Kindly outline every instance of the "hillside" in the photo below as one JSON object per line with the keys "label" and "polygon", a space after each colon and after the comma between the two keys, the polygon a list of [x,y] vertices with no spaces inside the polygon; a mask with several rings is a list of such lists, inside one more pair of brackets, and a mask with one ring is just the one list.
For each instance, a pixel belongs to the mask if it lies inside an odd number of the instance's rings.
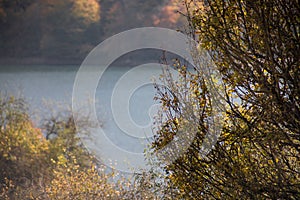
{"label": "hillside", "polygon": [[183,23],[182,17],[177,13],[178,7],[173,1],[169,1],[151,0],[147,1],[133,0],[129,1],[119,0],[48,0],[39,1],[35,0],[27,0],[23,1],[13,0],[0,0],[0,64],[59,64],[69,64],[80,63],[88,53],[94,47],[102,41],[111,36],[122,31],[137,27],[154,26],[176,28]]}

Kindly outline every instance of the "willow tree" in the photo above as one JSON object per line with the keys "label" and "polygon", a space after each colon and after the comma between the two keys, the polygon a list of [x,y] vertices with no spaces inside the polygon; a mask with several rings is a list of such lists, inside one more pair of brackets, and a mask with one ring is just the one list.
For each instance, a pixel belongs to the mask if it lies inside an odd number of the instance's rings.
{"label": "willow tree", "polygon": [[[208,130],[203,117],[190,129],[197,132],[194,142],[183,156],[171,164],[164,166],[176,197],[194,199],[300,199],[300,78],[300,5],[298,0],[285,1],[281,0],[235,0],[231,1],[223,0],[207,1],[185,1],[191,32],[202,47],[209,51],[222,77],[224,84],[224,98],[227,109],[224,117],[225,121],[220,138],[214,148],[208,155],[204,156],[199,152],[199,146],[204,141],[202,136]],[[159,97],[164,104],[165,110],[173,115],[167,115],[168,119],[157,134],[153,147],[157,150],[173,139],[174,135],[179,134],[178,127],[184,126],[183,115],[182,111],[187,103],[198,104],[198,110],[202,112],[204,117],[209,116],[210,91],[205,95],[205,82],[198,76],[198,82],[196,78],[183,79],[193,87],[198,87],[201,95],[199,102],[195,101],[198,97],[191,94],[195,91],[174,89],[169,93],[158,91]],[[174,98],[183,94],[188,94],[194,98],[182,99],[183,102],[174,101]]]}

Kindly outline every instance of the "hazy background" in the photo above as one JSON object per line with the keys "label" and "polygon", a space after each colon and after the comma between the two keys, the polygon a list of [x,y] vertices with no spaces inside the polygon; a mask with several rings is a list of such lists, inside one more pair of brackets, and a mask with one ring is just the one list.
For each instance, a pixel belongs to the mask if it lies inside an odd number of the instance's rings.
{"label": "hazy background", "polygon": [[[128,1],[122,0],[21,0],[0,0],[0,64],[80,64],[90,50],[102,41],[115,34],[135,27],[154,26],[165,27],[175,29],[183,27],[184,22],[183,18],[176,10],[182,9],[182,5],[173,0],[166,1],[156,0],[140,1],[142,0],[132,0]],[[143,59],[143,55],[139,54],[139,59]]]}

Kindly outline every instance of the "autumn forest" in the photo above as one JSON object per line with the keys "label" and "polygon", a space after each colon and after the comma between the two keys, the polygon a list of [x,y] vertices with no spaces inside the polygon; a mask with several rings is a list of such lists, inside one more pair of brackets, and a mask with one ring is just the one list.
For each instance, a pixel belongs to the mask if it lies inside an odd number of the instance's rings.
{"label": "autumn forest", "polygon": [[[0,81],[21,82],[31,98],[50,95],[60,98],[65,90],[74,94],[75,86],[89,85],[89,79],[97,79],[99,85],[110,86],[121,80],[120,70],[128,70],[126,64],[111,70],[112,74],[99,81],[97,71],[84,71],[85,77],[80,80],[82,84],[74,81],[79,65],[89,52],[102,41],[122,31],[147,26],[166,27],[177,33],[183,33],[188,42],[183,43],[179,40],[171,40],[179,49],[186,44],[192,44],[187,48],[193,60],[189,63],[182,58],[168,59],[162,52],[160,64],[167,67],[157,78],[162,84],[152,81],[151,88],[156,92],[150,97],[144,92],[139,96],[158,102],[160,106],[151,125],[153,136],[142,153],[149,168],[127,174],[116,168],[106,165],[96,155],[94,149],[90,150],[83,144],[83,138],[92,138],[95,125],[108,128],[110,124],[96,124],[80,110],[75,112],[72,106],[63,106],[55,111],[56,115],[42,116],[38,124],[34,121],[32,108],[34,101],[29,98],[9,94],[14,88],[6,91],[0,83],[0,199],[79,199],[111,200],[120,199],[136,200],[149,199],[187,199],[296,200],[300,198],[300,0],[172,0],[168,1],[148,0],[0,0]],[[130,107],[127,92],[134,96],[132,88],[143,83],[144,75],[152,75],[154,68],[148,66],[147,71],[133,72],[126,82],[121,82],[118,96],[113,89],[96,93],[97,87],[90,93],[93,98],[105,99],[107,91],[110,98],[104,109],[111,108],[114,120],[127,113],[125,101],[135,114],[140,114],[146,100],[139,100]],[[126,149],[122,153],[105,151],[110,155],[129,153]],[[131,121],[123,118],[123,123],[129,127]],[[85,97],[87,89],[77,95]],[[52,110],[45,107],[44,112],[49,114]],[[75,98],[66,98],[71,104]],[[102,117],[107,113],[101,112],[97,117]],[[125,141],[128,147],[135,146]],[[67,67],[62,64],[75,64]],[[175,71],[176,77],[171,73]]]}

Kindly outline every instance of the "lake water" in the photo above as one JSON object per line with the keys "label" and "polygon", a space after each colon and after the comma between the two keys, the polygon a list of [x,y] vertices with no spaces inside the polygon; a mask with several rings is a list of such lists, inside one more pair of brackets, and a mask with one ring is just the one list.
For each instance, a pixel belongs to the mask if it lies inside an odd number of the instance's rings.
{"label": "lake water", "polygon": [[[0,91],[17,96],[21,95],[28,101],[30,112],[37,113],[33,119],[38,125],[40,119],[48,115],[52,111],[45,106],[45,102],[54,102],[54,105],[58,102],[71,106],[72,104],[72,92],[75,79],[79,66],[72,66],[64,65],[60,66],[34,65],[28,65],[24,66],[0,66]],[[133,137],[124,133],[116,123],[112,114],[111,103],[112,93],[116,84],[124,74],[132,69],[131,67],[110,66],[101,78],[98,84],[95,97],[96,101],[96,106],[97,117],[103,127],[108,138],[118,147],[126,151],[141,154],[148,143],[149,138],[143,139],[144,136],[152,133],[141,132],[141,137]],[[151,122],[149,115],[149,108],[156,103],[153,99],[155,92],[153,85],[147,84],[140,87],[130,96],[129,103],[129,115],[137,126],[145,126]],[[149,81],[151,78],[151,74],[155,71],[160,73],[161,69],[153,68],[148,67],[141,72],[136,77],[149,74]],[[123,93],[127,91],[126,87],[130,90],[131,84],[123,84]],[[116,113],[123,114],[127,111],[120,108]],[[122,94],[117,97],[122,99]],[[60,110],[54,106],[54,109]],[[100,152],[95,152],[100,154]]]}

